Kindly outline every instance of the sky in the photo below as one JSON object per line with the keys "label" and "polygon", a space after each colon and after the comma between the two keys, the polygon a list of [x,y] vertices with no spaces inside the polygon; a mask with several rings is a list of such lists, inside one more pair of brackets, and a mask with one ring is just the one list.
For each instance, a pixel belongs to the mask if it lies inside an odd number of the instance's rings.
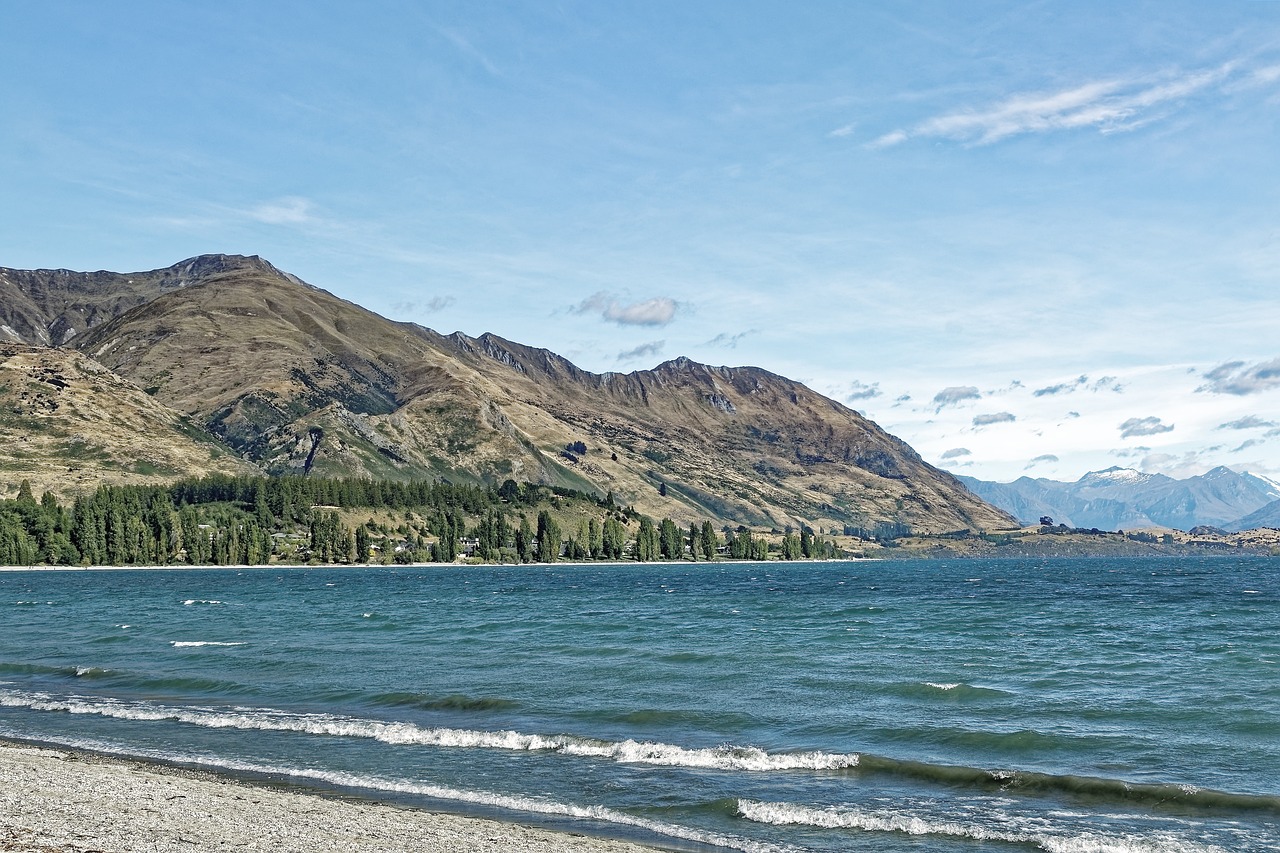
{"label": "sky", "polygon": [[644,370],[680,355],[714,365],[754,365],[797,380],[863,413],[947,471],[1005,482],[1024,476],[1068,480],[1115,465],[1186,478],[1220,465],[1280,477],[1280,2],[727,2],[430,2],[5,0],[0,18],[0,266],[129,272],[161,268],[202,253],[256,254],[313,284],[393,319],[548,348],[595,372]]}

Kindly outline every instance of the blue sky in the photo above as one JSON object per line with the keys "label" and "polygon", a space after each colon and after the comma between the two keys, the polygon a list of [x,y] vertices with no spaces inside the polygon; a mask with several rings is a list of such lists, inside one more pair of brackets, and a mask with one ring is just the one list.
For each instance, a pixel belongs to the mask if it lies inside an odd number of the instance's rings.
{"label": "blue sky", "polygon": [[1280,477],[1280,2],[1160,3],[403,2],[7,2],[0,5],[0,266],[144,271],[208,252],[258,254],[308,281],[392,318],[547,347],[594,371],[634,371],[682,355],[713,364],[755,365],[792,377],[863,412],[948,470],[1001,481],[1026,475],[1068,479],[1115,464],[1187,477],[1219,464]]}

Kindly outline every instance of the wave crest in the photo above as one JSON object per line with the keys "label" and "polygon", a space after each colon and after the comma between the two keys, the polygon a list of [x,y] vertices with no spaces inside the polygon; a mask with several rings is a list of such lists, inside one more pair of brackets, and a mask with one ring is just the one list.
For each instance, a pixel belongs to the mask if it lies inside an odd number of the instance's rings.
{"label": "wave crest", "polygon": [[827,829],[851,829],[865,832],[902,834],[919,837],[928,836],[986,842],[991,841],[1034,846],[1048,853],[1227,853],[1223,848],[1194,842],[1164,833],[1154,833],[1143,836],[1094,832],[1057,833],[1009,827],[990,827],[975,823],[942,819],[928,819],[909,813],[884,809],[870,810],[854,808],[817,808],[787,803],[771,803],[747,800],[739,800],[738,815],[753,822],[777,825],[796,825]]}
{"label": "wave crest", "polygon": [[35,710],[88,714],[142,721],[173,721],[210,728],[297,732],[323,736],[373,739],[387,744],[548,752],[634,764],[756,772],[799,770],[836,770],[858,766],[859,754],[834,754],[815,751],[792,753],[771,753],[757,747],[726,745],[708,748],[690,748],[664,743],[629,740],[615,742],[565,735],[528,734],[510,730],[494,731],[424,727],[412,723],[374,720],[325,714],[300,714],[271,709],[217,709],[165,706],[152,703],[76,697],[60,698],[46,694],[0,691],[0,706],[25,707]]}

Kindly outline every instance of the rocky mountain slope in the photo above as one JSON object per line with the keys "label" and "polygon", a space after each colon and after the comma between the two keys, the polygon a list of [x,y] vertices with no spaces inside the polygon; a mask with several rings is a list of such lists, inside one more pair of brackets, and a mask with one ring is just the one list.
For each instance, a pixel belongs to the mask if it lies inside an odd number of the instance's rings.
{"label": "rocky mountain slope", "polygon": [[959,478],[974,493],[1026,522],[1035,522],[1043,515],[1070,526],[1111,530],[1160,527],[1188,530],[1203,526],[1238,530],[1237,520],[1280,498],[1280,486],[1266,479],[1220,466],[1202,475],[1179,480],[1160,474],[1148,474],[1129,469],[1115,467],[1102,471],[1089,473],[1073,483],[1023,477],[1007,485],[963,477]]}
{"label": "rocky mountain slope", "polygon": [[16,487],[23,478],[29,480],[37,496],[46,490],[65,495],[94,488],[101,483],[145,483],[169,480],[181,475],[200,476],[211,473],[246,474],[256,471],[190,419],[170,409],[94,361],[73,350],[0,343],[0,482]]}
{"label": "rocky mountain slope", "polygon": [[443,335],[415,325],[394,322],[297,280],[258,258],[209,255],[154,272],[130,274],[0,270],[0,279],[28,300],[4,315],[5,333],[24,341],[72,346],[143,396],[208,431],[208,440],[231,448],[245,461],[264,471],[398,478],[442,477],[455,481],[529,480],[605,493],[656,517],[705,518],[776,527],[803,523],[827,529],[898,521],[922,532],[1006,527],[1012,519],[973,496],[955,478],[926,464],[908,446],[854,412],[790,380],[756,368],[707,367],[682,358],[629,374],[592,374],[549,352],[487,335]]}
{"label": "rocky mountain slope", "polygon": [[250,265],[287,277],[265,261],[224,255],[207,255],[190,259],[168,268],[146,272],[124,274],[105,271],[86,273],[67,270],[23,270],[0,268],[0,341],[60,347],[76,336],[164,293],[185,287],[217,273]]}
{"label": "rocky mountain slope", "polygon": [[1254,530],[1265,528],[1280,530],[1280,497],[1255,511],[1224,526],[1226,530],[1236,532]]}

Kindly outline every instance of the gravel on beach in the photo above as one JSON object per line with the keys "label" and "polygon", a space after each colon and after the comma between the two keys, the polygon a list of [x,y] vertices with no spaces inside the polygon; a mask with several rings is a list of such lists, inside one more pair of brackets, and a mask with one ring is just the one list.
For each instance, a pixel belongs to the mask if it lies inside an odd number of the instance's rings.
{"label": "gravel on beach", "polygon": [[157,851],[256,850],[277,852],[338,850],[347,853],[382,853],[397,851],[570,853],[654,853],[654,847],[480,818],[435,813],[242,782],[205,773],[70,750],[0,743],[0,851],[115,853],[119,851]]}

